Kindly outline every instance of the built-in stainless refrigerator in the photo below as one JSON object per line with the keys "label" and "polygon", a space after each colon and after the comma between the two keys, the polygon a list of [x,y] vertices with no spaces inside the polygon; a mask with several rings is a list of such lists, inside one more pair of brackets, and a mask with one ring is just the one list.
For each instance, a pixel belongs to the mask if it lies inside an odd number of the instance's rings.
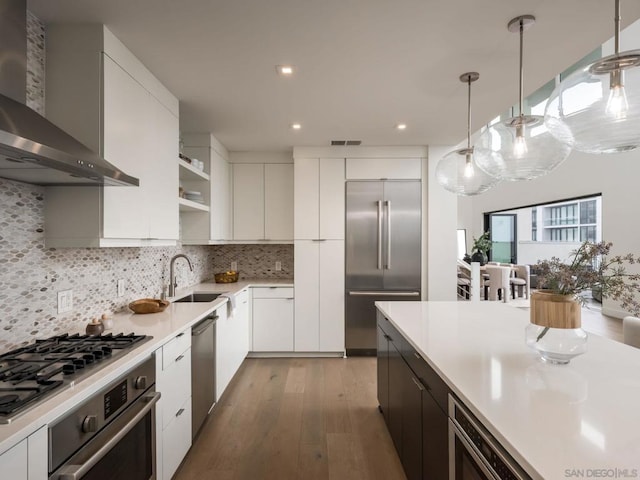
{"label": "built-in stainless refrigerator", "polygon": [[375,301],[420,300],[421,278],[421,183],[417,181],[390,181],[346,181],[346,225],[345,256],[346,266],[345,289],[345,339],[347,355],[375,355],[377,346]]}

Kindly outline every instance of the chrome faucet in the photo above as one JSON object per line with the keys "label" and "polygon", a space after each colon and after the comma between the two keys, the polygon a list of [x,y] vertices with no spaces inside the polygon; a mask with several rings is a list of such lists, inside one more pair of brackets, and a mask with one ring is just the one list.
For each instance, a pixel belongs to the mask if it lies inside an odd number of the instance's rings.
{"label": "chrome faucet", "polygon": [[174,274],[174,265],[175,261],[179,258],[184,258],[188,263],[190,270],[193,271],[193,267],[190,259],[184,254],[177,254],[171,258],[170,263],[170,277],[168,297],[173,297],[175,294],[175,290],[177,286],[177,279]]}

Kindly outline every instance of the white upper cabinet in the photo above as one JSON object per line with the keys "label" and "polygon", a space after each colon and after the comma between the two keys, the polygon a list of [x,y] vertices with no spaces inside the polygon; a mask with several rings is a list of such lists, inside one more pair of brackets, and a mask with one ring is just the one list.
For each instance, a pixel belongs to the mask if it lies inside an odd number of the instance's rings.
{"label": "white upper cabinet", "polygon": [[346,179],[351,180],[400,179],[421,179],[421,172],[422,158],[346,158]]}
{"label": "white upper cabinet", "polygon": [[338,158],[296,158],[294,163],[295,173],[295,182],[294,186],[295,198],[294,226],[296,239],[344,239],[344,206],[345,160]]}
{"label": "white upper cabinet", "polygon": [[101,25],[70,25],[57,24],[47,29],[47,117],[62,128],[126,173],[139,179],[140,187],[47,187],[45,211],[45,240],[47,247],[86,247],[164,245],[175,244],[179,234],[177,193],[178,189],[178,102],[111,32]]}
{"label": "white upper cabinet", "polygon": [[264,164],[233,164],[233,240],[264,240],[264,217],[265,213],[264,204]]}
{"label": "white upper cabinet", "polygon": [[293,163],[232,163],[233,191],[233,239],[237,241],[271,241],[280,242],[293,240]]}

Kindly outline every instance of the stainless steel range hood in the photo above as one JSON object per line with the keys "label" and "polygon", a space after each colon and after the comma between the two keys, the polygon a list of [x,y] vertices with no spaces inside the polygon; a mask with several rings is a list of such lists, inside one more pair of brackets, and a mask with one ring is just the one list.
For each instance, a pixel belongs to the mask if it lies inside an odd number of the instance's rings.
{"label": "stainless steel range hood", "polygon": [[102,158],[80,142],[28,107],[23,103],[26,97],[26,2],[22,0],[0,0],[0,58],[6,59],[1,66],[0,85],[0,177],[40,185],[72,185],[76,186],[99,185],[118,185],[139,186],[139,180],[126,174]]}

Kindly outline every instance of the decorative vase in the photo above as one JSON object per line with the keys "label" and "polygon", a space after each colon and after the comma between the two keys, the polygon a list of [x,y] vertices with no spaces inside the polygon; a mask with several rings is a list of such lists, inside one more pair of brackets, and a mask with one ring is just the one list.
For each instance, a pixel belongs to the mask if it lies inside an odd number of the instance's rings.
{"label": "decorative vase", "polygon": [[473,263],[474,262],[479,262],[481,266],[485,265],[486,264],[488,260],[487,256],[483,252],[477,251],[476,252],[475,251],[471,257]]}
{"label": "decorative vase", "polygon": [[525,335],[527,345],[538,352],[545,361],[554,364],[567,364],[573,357],[585,353],[587,348],[587,334],[581,327],[581,306],[572,295],[564,295],[541,291],[531,293],[530,323],[527,327]]}

